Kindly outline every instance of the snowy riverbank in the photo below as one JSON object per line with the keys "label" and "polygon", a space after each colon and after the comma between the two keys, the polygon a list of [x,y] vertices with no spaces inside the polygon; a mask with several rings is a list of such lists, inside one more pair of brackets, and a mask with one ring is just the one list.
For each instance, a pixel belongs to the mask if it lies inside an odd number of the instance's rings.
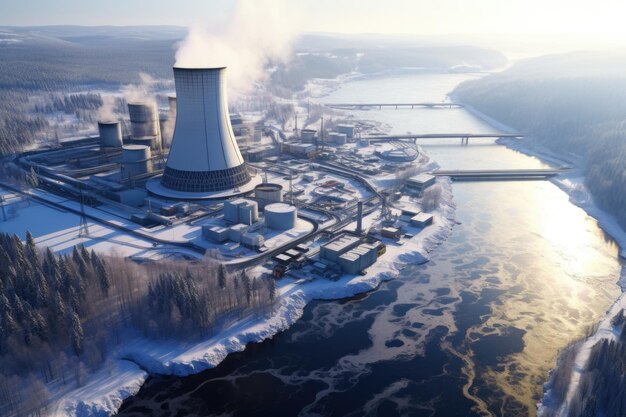
{"label": "snowy riverbank", "polygon": [[230,353],[244,350],[248,343],[258,343],[287,329],[301,317],[307,304],[313,300],[331,300],[349,297],[375,289],[384,281],[394,278],[406,265],[426,262],[431,251],[446,239],[455,223],[455,205],[453,199],[451,182],[441,179],[442,196],[439,208],[433,212],[435,222],[402,245],[388,245],[387,251],[376,264],[369,268],[365,276],[345,276],[337,281],[318,279],[311,281],[299,281],[292,279],[283,279],[277,286],[279,297],[276,307],[270,315],[263,317],[250,317],[235,323],[218,334],[198,343],[186,344],[172,341],[160,342],[139,338],[131,340],[111,354],[112,359],[104,369],[90,377],[84,386],[64,395],[55,402],[52,414],[56,416],[102,416],[114,414],[126,398],[136,394],[150,373],[183,376],[197,373],[216,366]]}

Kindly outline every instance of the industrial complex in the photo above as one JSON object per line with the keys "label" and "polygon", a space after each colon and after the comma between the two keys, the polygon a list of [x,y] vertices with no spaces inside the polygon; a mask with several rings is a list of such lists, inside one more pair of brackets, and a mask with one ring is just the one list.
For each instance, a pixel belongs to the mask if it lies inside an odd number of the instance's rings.
{"label": "industrial complex", "polygon": [[[128,103],[128,120],[98,120],[98,136],[64,141],[60,145],[16,155],[13,162],[27,175],[34,176],[35,186],[29,191],[10,184],[1,184],[6,188],[25,194],[39,202],[80,215],[82,236],[89,236],[88,222],[95,222],[153,243],[153,250],[139,259],[143,261],[173,257],[198,258],[208,255],[220,258],[232,269],[264,264],[274,277],[292,276],[310,279],[316,277],[336,279],[343,275],[363,274],[385,254],[388,245],[401,245],[433,221],[432,215],[420,211],[417,198],[437,181],[434,176],[424,173],[399,180],[398,173],[410,173],[420,166],[420,149],[414,142],[399,140],[371,142],[354,122],[343,121],[325,129],[323,121],[289,133],[263,120],[247,121],[245,115],[230,114],[226,91],[226,68],[173,68],[176,94],[167,97],[167,107],[160,108],[155,100]],[[163,124],[175,120],[173,136],[169,145],[162,135]]]}

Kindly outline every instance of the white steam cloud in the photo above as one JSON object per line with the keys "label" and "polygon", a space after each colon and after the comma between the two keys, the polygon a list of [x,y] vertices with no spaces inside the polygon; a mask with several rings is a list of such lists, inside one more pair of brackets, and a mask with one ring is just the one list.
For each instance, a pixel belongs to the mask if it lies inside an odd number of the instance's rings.
{"label": "white steam cloud", "polygon": [[102,104],[99,108],[97,112],[97,117],[99,121],[116,121],[119,119],[119,115],[117,114],[115,109],[116,105],[116,98],[111,95],[102,96]]}
{"label": "white steam cloud", "polygon": [[270,62],[286,62],[290,55],[292,42],[295,36],[297,24],[293,16],[293,10],[288,10],[288,0],[237,0],[231,20],[225,33],[220,35],[211,34],[206,28],[199,26],[191,27],[186,38],[180,45],[176,54],[176,66],[188,68],[217,67],[228,66],[229,85],[236,90],[249,90],[257,82],[267,78],[266,65]]}
{"label": "white steam cloud", "polygon": [[155,90],[155,86],[159,82],[147,73],[139,72],[140,84],[132,84],[126,85],[122,88],[122,92],[125,98],[128,103],[143,103],[156,105]]}

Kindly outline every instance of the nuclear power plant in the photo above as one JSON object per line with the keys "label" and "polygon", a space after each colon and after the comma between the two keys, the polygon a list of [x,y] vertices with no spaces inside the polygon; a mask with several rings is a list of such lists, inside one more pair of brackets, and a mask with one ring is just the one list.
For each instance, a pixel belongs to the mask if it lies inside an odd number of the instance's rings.
{"label": "nuclear power plant", "polygon": [[[251,183],[252,177],[242,156],[232,128],[229,114],[226,87],[226,67],[220,68],[174,68],[176,95],[175,103],[176,121],[172,142],[163,174],[159,181],[154,180],[148,181],[147,188],[153,193],[164,197],[198,199],[240,194],[243,190],[248,191],[250,187],[244,187]],[[173,100],[169,100],[171,108]]]}
{"label": "nuclear power plant", "polygon": [[[175,92],[165,91],[127,101],[119,100],[116,112],[108,112],[97,123],[97,135],[64,140],[59,145],[20,154],[15,160],[29,178],[35,174],[39,200],[48,194],[57,194],[45,204],[79,215],[81,235],[89,235],[87,223],[95,221],[126,236],[142,240],[136,247],[152,242],[147,255],[163,247],[194,257],[215,250],[227,259],[252,265],[273,259],[276,263],[271,273],[278,277],[308,265],[311,273],[335,278],[344,270],[355,274],[370,265],[381,252],[379,246],[363,246],[377,241],[363,232],[363,223],[360,219],[348,246],[335,248],[336,258],[319,256],[323,243],[342,235],[355,216],[371,213],[381,200],[379,194],[358,174],[373,156],[363,157],[348,149],[362,150],[351,125],[337,124],[334,131],[305,127],[291,136],[263,110],[244,113],[230,112],[227,94],[227,68],[190,68],[174,67],[173,71]],[[326,163],[320,149],[336,147],[336,161]],[[343,249],[352,250],[339,260]],[[121,112],[125,105],[127,114]]]}

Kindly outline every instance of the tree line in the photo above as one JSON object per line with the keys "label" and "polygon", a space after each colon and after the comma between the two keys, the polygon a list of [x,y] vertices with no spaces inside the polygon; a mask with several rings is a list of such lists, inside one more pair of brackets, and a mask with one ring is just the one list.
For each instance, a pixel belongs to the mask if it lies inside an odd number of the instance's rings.
{"label": "tree line", "polygon": [[97,370],[107,360],[109,353],[127,337],[172,338],[192,339],[218,332],[221,327],[250,314],[265,314],[271,311],[276,293],[273,279],[269,277],[251,277],[246,270],[231,275],[223,265],[213,260],[191,263],[158,263],[143,265],[118,257],[105,257],[78,245],[68,253],[56,256],[51,250],[38,248],[31,234],[22,242],[17,236],[1,233],[0,238],[0,415],[27,415],[40,413],[48,404],[50,387],[54,385],[68,390],[82,385],[89,373]]}

